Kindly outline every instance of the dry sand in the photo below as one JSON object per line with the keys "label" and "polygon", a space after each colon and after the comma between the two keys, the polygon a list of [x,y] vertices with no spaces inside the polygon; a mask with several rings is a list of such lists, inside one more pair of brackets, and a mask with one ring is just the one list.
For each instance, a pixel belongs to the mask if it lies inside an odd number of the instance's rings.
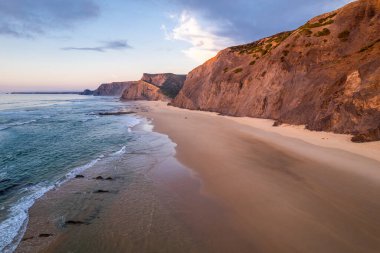
{"label": "dry sand", "polygon": [[[290,126],[272,127],[273,121],[267,120],[219,116],[213,113],[184,110],[167,106],[161,102],[140,102],[136,105],[141,110],[141,114],[152,119],[156,131],[166,134],[177,144],[177,156],[182,163],[191,168],[203,183],[202,189],[203,193],[217,198],[229,214],[236,230],[250,247],[246,252],[380,252],[380,142],[360,144],[350,143],[349,136],[318,132],[311,132],[299,127]],[[223,235],[219,240],[223,242]]]}

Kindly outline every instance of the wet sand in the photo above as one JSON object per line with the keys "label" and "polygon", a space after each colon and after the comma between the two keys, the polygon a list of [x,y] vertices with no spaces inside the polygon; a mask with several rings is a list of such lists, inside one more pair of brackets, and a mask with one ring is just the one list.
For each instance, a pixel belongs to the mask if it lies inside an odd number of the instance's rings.
{"label": "wet sand", "polygon": [[177,144],[177,156],[181,162],[194,170],[203,181],[202,191],[221,200],[224,209],[230,213],[236,230],[251,244],[251,252],[380,252],[380,143],[353,144],[349,142],[350,136],[311,132],[298,127],[289,127],[273,128],[270,121],[253,119],[225,117],[212,113],[192,111],[169,107],[160,102],[139,103],[139,106],[147,108],[144,115],[152,119],[156,131],[166,134]]}
{"label": "wet sand", "polygon": [[[273,128],[270,121],[219,116],[211,113],[184,110],[167,106],[160,102],[136,102],[134,108],[139,114],[152,119],[155,131],[165,134],[177,145],[174,152],[173,144],[164,136],[158,134],[145,140],[152,147],[139,153],[137,146],[134,152],[110,162],[102,163],[84,172],[84,178],[71,180],[55,191],[50,192],[37,202],[30,211],[30,223],[17,252],[236,252],[380,252],[380,143],[354,144],[348,142],[349,136],[310,132],[294,127]],[[105,177],[111,176],[113,180],[94,180],[99,175]],[[82,224],[66,224],[71,220]],[[108,192],[95,193],[99,190]]]}
{"label": "wet sand", "polygon": [[[201,181],[175,159],[174,144],[164,135],[147,132],[142,124],[132,130],[138,133],[138,142],[131,143],[132,147],[126,147],[126,154],[115,157],[107,157],[83,173],[80,178],[73,179],[39,199],[30,210],[30,217],[26,232],[16,252],[193,252],[230,252],[236,249],[240,252],[248,252],[250,242],[241,238],[230,221],[229,214],[225,212],[217,199],[201,194]],[[220,243],[220,238],[224,238],[224,243]]]}

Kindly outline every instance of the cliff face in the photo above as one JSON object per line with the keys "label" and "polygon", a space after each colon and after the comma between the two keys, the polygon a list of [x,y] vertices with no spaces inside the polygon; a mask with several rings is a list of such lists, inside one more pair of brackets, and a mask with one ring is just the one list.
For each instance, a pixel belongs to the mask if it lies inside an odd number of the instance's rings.
{"label": "cliff face", "polygon": [[124,90],[130,86],[132,82],[112,82],[114,83],[109,83],[101,84],[98,88],[98,89],[93,92],[93,95],[96,96],[121,96]]}
{"label": "cliff face", "polygon": [[140,81],[132,82],[132,84],[128,87],[130,88],[125,89],[121,97],[122,100],[149,100],[153,101],[160,100],[164,101],[168,99],[160,92],[160,88],[156,86],[141,80]]}
{"label": "cliff face", "polygon": [[219,112],[228,115],[245,116],[274,119],[280,122],[295,124],[304,124],[310,129],[355,134],[354,141],[367,141],[380,139],[380,0],[361,0],[349,4],[339,10],[316,17],[297,30],[279,34],[245,45],[225,49],[215,57],[189,73],[183,88],[173,102],[174,106],[186,108]]}
{"label": "cliff face", "polygon": [[179,91],[183,86],[186,76],[184,75],[177,75],[169,73],[165,73],[163,74],[144,74],[140,81],[130,82],[130,84],[124,91],[121,97],[122,100],[159,100],[168,101],[177,95]]}
{"label": "cliff face", "polygon": [[170,98],[174,98],[179,92],[182,88],[186,79],[186,75],[178,75],[170,73],[156,74],[150,74],[144,73],[142,78],[141,79],[141,80],[159,87],[163,94]]}

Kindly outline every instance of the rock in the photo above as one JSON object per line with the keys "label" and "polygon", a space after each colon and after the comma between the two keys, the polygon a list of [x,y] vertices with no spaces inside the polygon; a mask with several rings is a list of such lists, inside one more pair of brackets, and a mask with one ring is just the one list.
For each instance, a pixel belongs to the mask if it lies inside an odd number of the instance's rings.
{"label": "rock", "polygon": [[95,92],[88,89],[85,90],[81,93],[79,94],[82,95],[87,95],[87,96],[95,94],[93,93]]}
{"label": "rock", "polygon": [[23,241],[27,241],[28,240],[34,239],[34,236],[29,236],[31,237],[25,237],[21,240]]}
{"label": "rock", "polygon": [[39,234],[40,239],[41,238],[45,238],[49,237],[54,236],[53,234],[49,234],[43,233],[44,234]]}
{"label": "rock", "polygon": [[98,190],[94,191],[94,193],[109,193],[109,191],[107,190]]}
{"label": "rock", "polygon": [[114,179],[112,177],[108,177],[104,180],[112,181]]}
{"label": "rock", "polygon": [[178,94],[184,83],[187,75],[178,75],[170,73],[156,74],[148,74],[144,73],[140,81],[131,82],[131,85],[125,89],[120,99],[125,101],[130,100],[144,100],[155,101],[159,100],[164,101],[168,101],[173,98]]}
{"label": "rock", "polygon": [[378,0],[360,0],[352,2],[340,9],[314,18],[296,30],[282,33],[244,45],[228,48],[220,52],[213,58],[189,73],[182,89],[171,104],[183,108],[216,112],[227,115],[274,119],[288,124],[305,125],[311,130],[332,132],[357,135],[352,139],[359,141],[378,139],[372,129],[376,129],[380,121],[380,35],[380,5]]}
{"label": "rock", "polygon": [[160,88],[152,84],[140,80],[140,81],[133,82],[129,87],[129,88],[124,91],[121,97],[121,100],[125,101],[138,100],[142,100],[155,101],[162,100],[164,101],[168,99],[161,91]]}
{"label": "rock", "polygon": [[81,225],[86,224],[86,223],[82,221],[73,220],[69,220],[64,223],[67,225]]}
{"label": "rock", "polygon": [[100,85],[93,93],[94,96],[115,96],[120,97],[125,89],[129,87],[130,86],[132,82],[114,82],[112,83],[105,83]]}
{"label": "rock", "polygon": [[99,180],[103,180],[105,179],[101,176],[98,176],[94,179]]}
{"label": "rock", "polygon": [[141,81],[147,82],[160,88],[160,90],[163,94],[169,98],[174,98],[179,92],[181,90],[186,79],[186,75],[178,75],[170,73],[151,74],[145,73],[144,73],[142,79],[141,77]]}
{"label": "rock", "polygon": [[116,116],[120,115],[133,114],[137,112],[131,111],[120,111],[118,112],[100,112],[99,115],[102,116],[112,116],[112,115]]}
{"label": "rock", "polygon": [[273,124],[273,127],[277,127],[282,125],[283,124],[280,120],[276,120]]}
{"label": "rock", "polygon": [[80,178],[84,178],[84,176],[82,175],[76,175],[75,178],[79,179]]}
{"label": "rock", "polygon": [[352,142],[361,143],[365,142],[380,141],[380,124],[379,127],[375,129],[371,129],[365,132],[366,133],[357,134],[353,137],[351,139]]}

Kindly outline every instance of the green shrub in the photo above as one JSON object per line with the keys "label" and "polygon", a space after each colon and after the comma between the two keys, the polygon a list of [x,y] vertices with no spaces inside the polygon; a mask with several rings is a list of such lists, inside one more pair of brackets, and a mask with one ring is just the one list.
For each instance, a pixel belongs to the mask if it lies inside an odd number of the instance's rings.
{"label": "green shrub", "polygon": [[306,47],[310,47],[312,44],[313,43],[308,43],[304,46]]}
{"label": "green shrub", "polygon": [[316,28],[328,25],[334,23],[334,20],[332,20],[337,14],[335,13],[333,14],[328,16],[324,18],[319,19],[319,21],[314,23],[309,23],[309,22],[304,25],[299,28],[301,29],[307,29]]}
{"label": "green shrub", "polygon": [[286,57],[289,53],[289,51],[288,50],[284,50],[283,52],[282,50],[283,55]]}
{"label": "green shrub", "polygon": [[229,69],[228,68],[227,66],[226,68],[224,68],[223,72],[226,73],[227,73]]}
{"label": "green shrub", "polygon": [[250,65],[254,65],[256,62],[257,61],[252,61],[248,64]]}
{"label": "green shrub", "polygon": [[323,30],[316,33],[315,36],[318,37],[327,36],[331,33],[329,29],[325,28]]}
{"label": "green shrub", "polygon": [[324,23],[325,21],[334,17],[338,14],[336,13],[334,13],[324,18],[319,19],[320,24],[321,23]]}
{"label": "green shrub", "polygon": [[300,32],[304,35],[309,37],[314,33],[309,29],[304,29]]}
{"label": "green shrub", "polygon": [[350,32],[347,30],[344,31],[340,33],[339,32],[338,38],[343,42],[344,42],[348,41],[349,35],[350,37]]}
{"label": "green shrub", "polygon": [[234,74],[235,72],[236,74],[241,72],[244,70],[242,68],[238,68],[234,70]]}

